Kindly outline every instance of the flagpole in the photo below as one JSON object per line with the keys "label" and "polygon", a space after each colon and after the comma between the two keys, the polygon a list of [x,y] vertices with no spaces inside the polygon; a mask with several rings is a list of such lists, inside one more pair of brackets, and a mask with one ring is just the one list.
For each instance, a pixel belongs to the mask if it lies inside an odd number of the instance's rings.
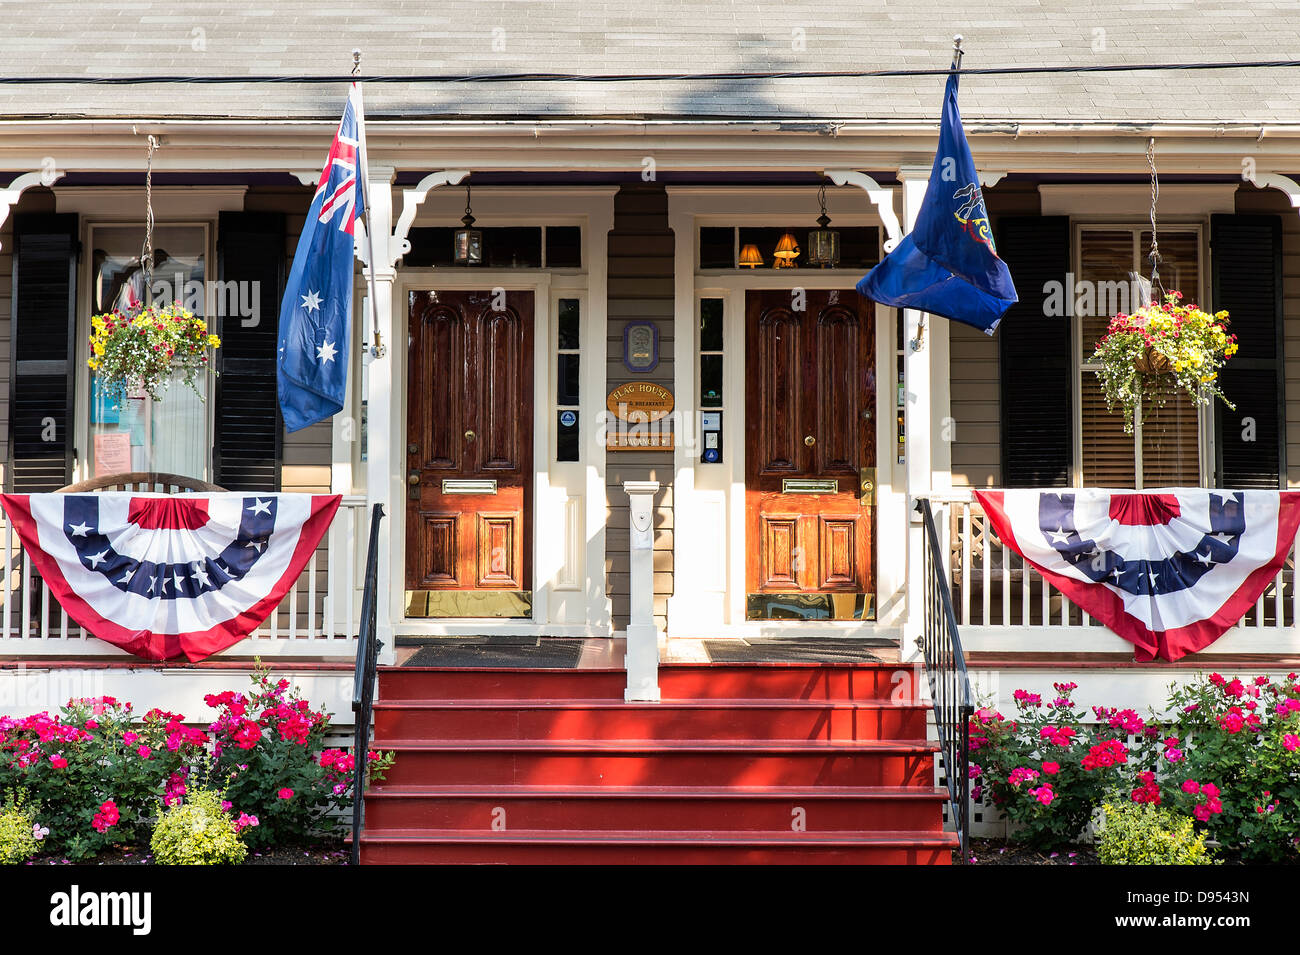
{"label": "flagpole", "polygon": [[[358,163],[358,177],[363,199],[363,211],[367,244],[368,269],[362,271],[366,277],[368,298],[372,321],[372,338],[371,355],[376,358],[382,357],[386,350],[382,342],[373,283],[376,265],[371,218],[371,207],[368,183],[368,168],[362,88],[358,81],[357,85]],[[352,53],[354,61],[352,71],[354,76],[359,74],[361,49],[354,49]]]}
{"label": "flagpole", "polygon": [[[961,47],[964,38],[959,34],[953,36],[953,58],[949,68],[951,73],[960,74],[961,61],[964,53]],[[924,346],[926,312],[921,312],[918,318],[918,324],[916,337],[911,343],[911,350],[920,351]]]}

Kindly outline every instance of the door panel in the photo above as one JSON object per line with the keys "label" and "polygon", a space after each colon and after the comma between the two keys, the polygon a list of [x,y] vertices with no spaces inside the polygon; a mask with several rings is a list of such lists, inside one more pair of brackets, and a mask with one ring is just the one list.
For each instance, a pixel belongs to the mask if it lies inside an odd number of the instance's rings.
{"label": "door panel", "polygon": [[[410,299],[409,331],[406,590],[409,616],[519,615],[531,605],[532,389],[533,293],[509,292],[500,311],[490,291],[413,292]],[[478,592],[510,592],[502,602],[472,596]]]}
{"label": "door panel", "polygon": [[874,305],[851,290],[803,291],[797,297],[790,291],[749,291],[746,298],[746,451],[747,615],[751,618],[874,618],[874,525],[873,486],[875,459]]}

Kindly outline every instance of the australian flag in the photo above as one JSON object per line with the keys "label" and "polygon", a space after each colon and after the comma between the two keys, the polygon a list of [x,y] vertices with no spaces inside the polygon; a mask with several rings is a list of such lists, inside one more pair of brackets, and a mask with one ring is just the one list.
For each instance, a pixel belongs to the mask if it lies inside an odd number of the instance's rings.
{"label": "australian flag", "polygon": [[287,430],[294,431],[328,418],[342,410],[347,383],[353,280],[354,225],[364,211],[363,190],[360,183],[364,153],[363,116],[360,87],[354,83],[299,239],[280,312],[277,372],[279,400]]}
{"label": "australian flag", "polygon": [[979,183],[957,105],[958,78],[955,72],[948,77],[938,148],[924,199],[911,233],[857,284],[858,292],[878,303],[944,316],[993,334],[1005,311],[1019,300],[1007,266],[997,255]]}

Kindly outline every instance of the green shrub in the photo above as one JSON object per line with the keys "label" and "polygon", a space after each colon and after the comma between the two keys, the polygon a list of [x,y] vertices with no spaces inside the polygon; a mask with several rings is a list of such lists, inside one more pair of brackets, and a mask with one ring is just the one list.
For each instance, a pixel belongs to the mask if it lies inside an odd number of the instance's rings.
{"label": "green shrub", "polygon": [[1205,833],[1195,834],[1192,819],[1150,803],[1108,803],[1104,805],[1105,823],[1100,834],[1098,853],[1100,863],[1114,865],[1207,865],[1214,864],[1205,845]]}
{"label": "green shrub", "polygon": [[20,864],[35,855],[47,830],[42,831],[37,822],[36,808],[28,804],[26,792],[20,790],[8,792],[0,811],[0,864],[11,865]]}
{"label": "green shrub", "polygon": [[235,823],[223,808],[221,793],[210,789],[194,789],[186,795],[186,802],[162,810],[151,840],[151,846],[156,863],[172,865],[213,865],[242,863],[248,851],[241,840]]}

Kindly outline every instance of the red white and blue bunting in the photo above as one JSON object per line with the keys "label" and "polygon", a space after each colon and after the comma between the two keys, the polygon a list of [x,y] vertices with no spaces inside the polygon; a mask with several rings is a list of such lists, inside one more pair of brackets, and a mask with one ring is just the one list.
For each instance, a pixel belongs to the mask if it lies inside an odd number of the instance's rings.
{"label": "red white and blue bunting", "polygon": [[211,493],[166,495],[108,492],[87,494],[0,495],[0,501],[33,564],[71,618],[86,631],[133,654],[155,661],[179,657],[195,662],[234,644],[254,631],[278,605],[306,565],[329,526],[340,503],[340,495]]}
{"label": "red white and blue bunting", "polygon": [[1029,562],[1068,599],[1135,646],[1137,660],[1176,659],[1209,646],[1242,618],[1261,596],[1285,562],[1300,523],[1300,492],[1172,489],[1144,492],[1081,489],[1066,491],[1026,490],[974,491],[1000,539]]}

